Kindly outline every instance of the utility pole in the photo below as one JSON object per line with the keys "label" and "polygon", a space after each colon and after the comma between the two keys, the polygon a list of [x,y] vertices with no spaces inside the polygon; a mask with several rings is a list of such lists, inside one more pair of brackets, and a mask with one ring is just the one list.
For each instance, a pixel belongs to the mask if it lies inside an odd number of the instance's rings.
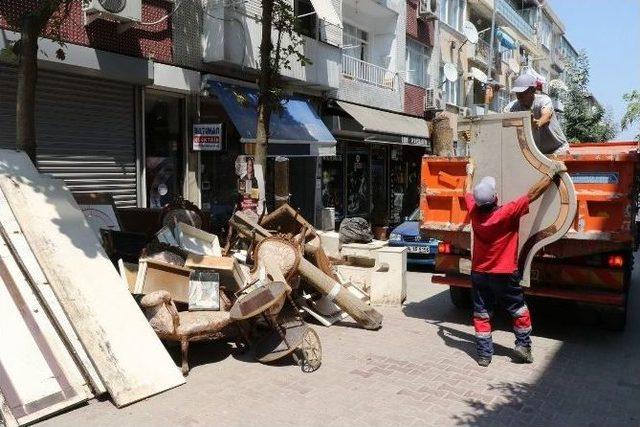
{"label": "utility pole", "polygon": [[490,44],[488,64],[487,75],[487,82],[485,86],[485,94],[484,115],[488,114],[489,105],[487,96],[488,86],[493,80],[492,75],[492,71],[494,59],[494,39],[495,29],[496,7],[494,1],[492,8],[492,20],[491,25]]}

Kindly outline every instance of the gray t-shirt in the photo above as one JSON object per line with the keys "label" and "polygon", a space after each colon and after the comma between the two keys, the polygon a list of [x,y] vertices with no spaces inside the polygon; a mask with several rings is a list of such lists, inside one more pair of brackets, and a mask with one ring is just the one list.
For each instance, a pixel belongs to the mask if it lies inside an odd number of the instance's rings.
{"label": "gray t-shirt", "polygon": [[[545,154],[550,154],[559,151],[565,151],[568,147],[567,139],[562,130],[558,119],[554,111],[548,124],[539,128],[536,126],[532,126],[532,131],[535,142],[540,151]],[[509,103],[505,108],[504,112],[532,111],[531,112],[534,119],[539,119],[542,114],[542,109],[546,107],[553,111],[553,105],[550,97],[542,94],[536,94],[531,108],[525,108],[516,100]]]}

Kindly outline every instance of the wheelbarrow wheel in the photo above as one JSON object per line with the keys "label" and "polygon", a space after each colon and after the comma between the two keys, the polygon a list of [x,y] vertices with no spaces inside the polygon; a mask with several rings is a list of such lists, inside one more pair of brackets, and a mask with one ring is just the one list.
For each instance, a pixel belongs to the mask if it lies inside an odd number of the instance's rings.
{"label": "wheelbarrow wheel", "polygon": [[322,361],[322,349],[319,337],[313,328],[307,327],[304,332],[302,343],[297,353],[301,370],[306,373],[310,373],[315,371],[320,368]]}

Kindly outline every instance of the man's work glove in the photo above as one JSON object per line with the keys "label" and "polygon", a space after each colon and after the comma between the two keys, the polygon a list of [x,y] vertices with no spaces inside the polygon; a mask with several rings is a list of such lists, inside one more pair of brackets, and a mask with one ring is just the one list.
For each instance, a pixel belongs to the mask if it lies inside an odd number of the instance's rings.
{"label": "man's work glove", "polygon": [[552,164],[547,173],[548,176],[552,179],[556,176],[563,172],[567,172],[567,168],[564,162],[558,161],[553,161]]}
{"label": "man's work glove", "polygon": [[475,169],[474,163],[472,159],[469,159],[469,161],[466,165],[466,172],[467,176],[473,176]]}

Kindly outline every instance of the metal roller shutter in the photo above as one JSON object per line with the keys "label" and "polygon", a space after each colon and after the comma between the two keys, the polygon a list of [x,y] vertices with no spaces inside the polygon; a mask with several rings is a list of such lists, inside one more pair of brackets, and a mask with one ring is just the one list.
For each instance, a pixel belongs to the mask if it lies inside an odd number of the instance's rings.
{"label": "metal roller shutter", "polygon": [[[136,174],[134,85],[48,71],[39,71],[36,98],[36,129],[38,141],[37,157],[39,170],[64,180],[73,193],[99,192],[112,194],[118,206],[137,206]],[[15,105],[16,77],[15,68],[0,64],[0,144],[0,148],[15,148]]]}

